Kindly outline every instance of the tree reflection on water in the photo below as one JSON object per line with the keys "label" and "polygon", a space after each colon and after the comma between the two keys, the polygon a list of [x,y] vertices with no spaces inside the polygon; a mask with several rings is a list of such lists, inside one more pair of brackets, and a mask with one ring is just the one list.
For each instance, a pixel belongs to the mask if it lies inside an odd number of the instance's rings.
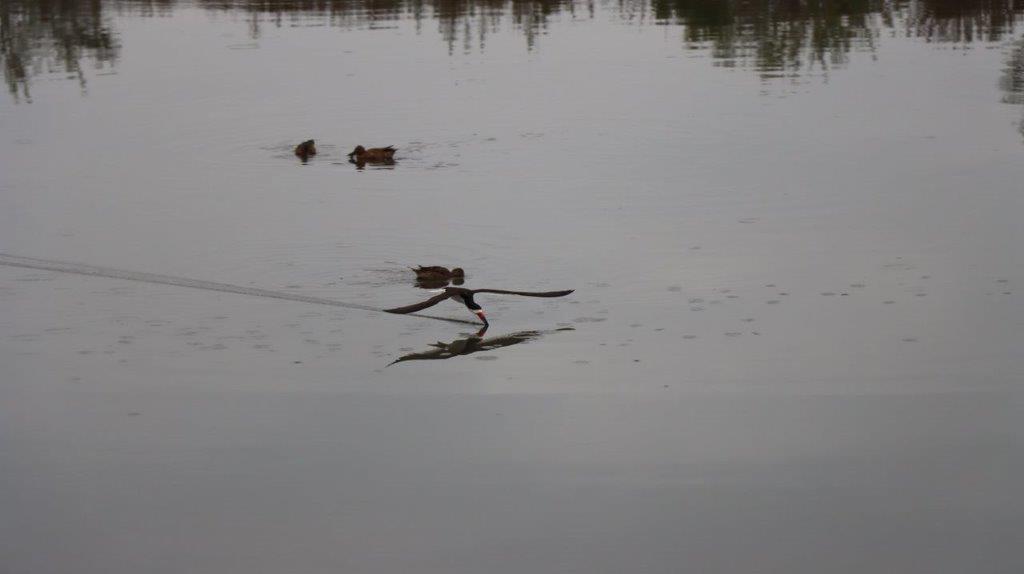
{"label": "tree reflection on water", "polygon": [[[1011,49],[1002,75],[999,81],[999,85],[1004,94],[1003,101],[1010,104],[1024,105],[1024,38],[1014,44]],[[1018,127],[1024,136],[1024,117]]]}
{"label": "tree reflection on water", "polygon": [[0,5],[0,52],[3,60],[5,81],[12,96],[17,100],[31,101],[29,76],[58,72],[77,80],[83,91],[85,87],[85,77],[82,70],[82,60],[87,57],[100,66],[111,65],[116,61],[119,49],[115,34],[108,25],[104,3],[98,0],[86,1],[62,0],[4,0]]}
{"label": "tree reflection on water", "polygon": [[877,37],[883,34],[899,34],[932,42],[970,43],[976,41],[996,42],[1011,34],[1024,9],[1024,3],[1012,0],[922,0],[918,1],[862,0],[806,2],[769,0],[652,0],[651,5],[656,21],[680,24],[684,41],[690,46],[709,48],[716,64],[722,66],[738,66],[758,71],[767,77],[808,68],[827,69],[845,64],[849,53],[857,49],[872,50]]}
{"label": "tree reflection on water", "polygon": [[[30,78],[56,72],[77,80],[84,91],[83,59],[100,68],[114,65],[121,49],[110,15],[148,16],[171,13],[181,5],[246,15],[252,37],[259,37],[264,26],[284,27],[296,21],[317,20],[334,27],[369,28],[388,26],[400,20],[412,20],[418,33],[428,21],[436,21],[439,34],[450,52],[485,50],[487,36],[508,22],[525,37],[527,49],[535,49],[553,17],[593,18],[597,7],[594,0],[194,0],[190,2],[171,0],[5,0],[0,3],[0,41],[6,85],[16,101],[31,101]],[[615,15],[625,25],[677,25],[684,49],[707,51],[715,65],[752,70],[766,79],[799,76],[845,66],[852,51],[872,51],[881,35],[898,35],[945,43],[999,42],[1011,37],[1024,12],[1024,3],[1019,0],[664,0],[607,0],[599,3],[601,10]],[[1020,47],[1010,55],[1008,101],[1020,100]]]}

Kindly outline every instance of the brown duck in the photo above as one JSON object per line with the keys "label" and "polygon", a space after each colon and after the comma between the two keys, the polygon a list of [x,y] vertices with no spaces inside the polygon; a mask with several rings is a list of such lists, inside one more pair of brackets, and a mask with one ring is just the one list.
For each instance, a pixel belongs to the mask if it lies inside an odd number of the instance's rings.
{"label": "brown duck", "polygon": [[317,154],[314,140],[311,139],[303,142],[296,146],[294,151],[295,155],[304,161],[309,157],[314,156]]}
{"label": "brown duck", "polygon": [[448,280],[455,278],[464,278],[465,274],[463,269],[457,267],[450,269],[440,266],[420,266],[417,268],[411,268],[416,275],[417,280],[426,281]]}
{"label": "brown duck", "polygon": [[350,160],[356,163],[390,163],[394,161],[394,154],[396,150],[393,146],[389,146],[381,148],[371,148],[367,149],[359,144],[348,156]]}
{"label": "brown duck", "polygon": [[433,306],[447,299],[453,299],[464,304],[470,310],[478,316],[485,326],[489,325],[482,307],[474,301],[474,294],[479,293],[485,293],[508,294],[524,296],[549,298],[565,296],[574,292],[574,290],[570,290],[543,292],[528,292],[493,289],[470,289],[458,287],[445,287],[441,293],[423,302],[403,307],[383,310],[390,313],[403,314],[413,313]]}

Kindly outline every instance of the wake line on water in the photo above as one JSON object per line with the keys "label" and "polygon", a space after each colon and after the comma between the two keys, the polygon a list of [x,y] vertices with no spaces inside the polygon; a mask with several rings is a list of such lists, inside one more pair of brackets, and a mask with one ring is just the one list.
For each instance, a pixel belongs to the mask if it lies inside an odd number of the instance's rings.
{"label": "wake line on water", "polygon": [[[374,312],[386,312],[381,309],[369,306],[324,298],[194,279],[160,274],[132,271],[84,264],[42,259],[0,253],[0,265],[50,271],[168,285],[213,291],[285,300]],[[473,321],[419,314],[410,314],[409,316],[476,325]]]}

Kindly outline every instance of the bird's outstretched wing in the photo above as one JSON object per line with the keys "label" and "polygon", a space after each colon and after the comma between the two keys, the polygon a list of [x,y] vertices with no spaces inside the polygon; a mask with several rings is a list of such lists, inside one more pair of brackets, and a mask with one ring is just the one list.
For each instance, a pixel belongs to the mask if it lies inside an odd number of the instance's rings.
{"label": "bird's outstretched wing", "polygon": [[565,296],[574,292],[574,290],[553,291],[545,292],[533,292],[517,291],[494,289],[474,289],[472,293],[485,293],[508,294],[536,297],[560,297]]}
{"label": "bird's outstretched wing", "polygon": [[383,310],[386,312],[398,314],[404,314],[413,313],[433,306],[450,297],[449,293],[442,293],[422,302],[402,307]]}

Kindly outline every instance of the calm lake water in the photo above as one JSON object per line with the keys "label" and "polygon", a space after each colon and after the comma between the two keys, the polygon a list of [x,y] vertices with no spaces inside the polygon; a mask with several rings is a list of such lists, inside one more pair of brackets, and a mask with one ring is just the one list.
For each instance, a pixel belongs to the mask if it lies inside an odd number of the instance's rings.
{"label": "calm lake water", "polygon": [[[0,41],[7,92],[0,97],[0,565],[2,574],[353,573],[1018,573],[1024,571],[1024,129],[1024,3],[1013,1],[782,1],[456,2],[5,0],[0,6]],[[478,295],[493,325],[480,341],[471,325],[203,289],[11,266],[12,255],[216,282],[379,309],[426,300],[406,265],[463,266],[467,287],[576,292],[558,299]],[[398,147],[395,164],[356,167],[345,156],[356,145]],[[445,301],[429,314],[473,321],[465,307]],[[311,137],[321,153],[302,164],[291,149]]]}

